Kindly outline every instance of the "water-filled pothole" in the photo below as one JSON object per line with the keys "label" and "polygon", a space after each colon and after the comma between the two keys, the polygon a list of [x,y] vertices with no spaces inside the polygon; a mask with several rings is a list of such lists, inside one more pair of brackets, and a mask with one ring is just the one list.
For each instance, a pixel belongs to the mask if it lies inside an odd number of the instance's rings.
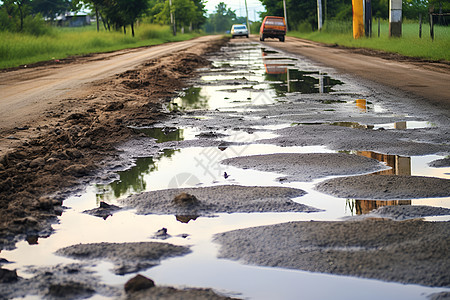
{"label": "water-filled pothole", "polygon": [[[183,109],[221,109],[245,105],[262,105],[275,103],[277,97],[282,97],[290,93],[315,94],[336,92],[334,87],[344,82],[333,78],[327,74],[316,70],[301,70],[296,65],[297,59],[283,56],[267,56],[267,51],[258,51],[258,47],[252,48],[244,47],[237,52],[238,60],[231,60],[215,62],[214,72],[203,75],[201,79],[196,85],[182,92],[179,97],[173,100],[171,108]],[[239,66],[243,66],[242,70]]]}

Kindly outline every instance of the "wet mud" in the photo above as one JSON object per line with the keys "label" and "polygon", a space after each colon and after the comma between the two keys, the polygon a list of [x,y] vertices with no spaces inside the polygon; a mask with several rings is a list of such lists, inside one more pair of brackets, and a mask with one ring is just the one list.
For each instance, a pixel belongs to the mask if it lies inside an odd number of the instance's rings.
{"label": "wet mud", "polygon": [[443,287],[450,287],[450,276],[448,272],[450,265],[447,253],[450,241],[448,234],[450,227],[450,222],[397,221],[375,220],[366,220],[355,222],[296,222],[244,229],[218,234],[214,240],[220,244],[219,257],[231,259],[251,264],[274,267],[280,267],[343,275],[347,275],[393,281]]}
{"label": "wet mud", "polygon": [[[327,180],[317,185],[316,189],[324,193],[331,194],[338,197],[360,199],[387,200],[421,198],[446,197],[450,196],[450,180],[440,178],[398,175],[365,175],[361,176],[356,176],[341,178],[335,178]],[[370,189],[366,188],[370,185]]]}
{"label": "wet mud", "polygon": [[[288,212],[315,212],[319,210],[290,200],[305,194],[303,190],[290,188],[278,187],[248,187],[236,185],[222,185],[220,186],[197,188],[182,188],[148,192],[135,195],[125,198],[122,202],[128,206],[137,209],[137,213],[142,214],[166,214],[202,216],[212,216],[218,213]],[[191,195],[185,203],[179,200],[183,195]],[[189,200],[194,197],[195,201]]]}
{"label": "wet mud", "polygon": [[55,253],[57,254],[81,260],[107,260],[114,263],[114,273],[121,275],[141,271],[157,265],[160,260],[175,256],[184,255],[190,253],[189,247],[177,246],[165,243],[151,242],[141,242],[139,243],[105,243],[83,244],[75,245],[60,249]]}
{"label": "wet mud", "polygon": [[400,205],[396,205],[394,206],[383,206],[377,209],[372,210],[371,212],[357,217],[349,217],[352,218],[369,218],[374,217],[383,218],[387,218],[400,221],[411,219],[421,218],[433,216],[446,216],[450,215],[450,209],[446,208],[438,207],[422,206]]}
{"label": "wet mud", "polygon": [[32,295],[42,299],[85,299],[91,297],[95,294],[101,295],[105,297],[119,297],[122,292],[119,288],[100,283],[100,278],[90,270],[88,265],[72,263],[74,264],[57,265],[49,267],[43,267],[37,268],[29,267],[27,271],[32,277],[26,278],[18,276],[8,282],[0,281],[0,289],[2,292],[1,299],[6,299],[21,298]]}
{"label": "wet mud", "polygon": [[245,169],[255,169],[268,172],[274,172],[290,176],[277,178],[280,181],[286,182],[293,181],[309,181],[323,177],[341,175],[352,175],[356,172],[369,173],[381,170],[387,168],[375,159],[341,153],[313,153],[303,154],[288,153],[284,154],[259,155],[255,156],[244,156],[223,160],[223,164],[236,166]]}

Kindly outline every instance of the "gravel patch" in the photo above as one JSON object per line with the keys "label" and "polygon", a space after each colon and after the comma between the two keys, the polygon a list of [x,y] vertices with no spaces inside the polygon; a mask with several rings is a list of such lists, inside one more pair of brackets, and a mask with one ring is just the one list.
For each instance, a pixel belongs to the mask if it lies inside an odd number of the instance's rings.
{"label": "gravel patch", "polygon": [[379,217],[388,218],[399,221],[404,220],[418,218],[433,216],[439,216],[450,215],[450,209],[446,208],[439,207],[423,206],[401,205],[394,205],[392,206],[384,206],[374,210],[368,214],[363,215],[358,217],[366,218],[369,217]]}
{"label": "gravel patch", "polygon": [[280,173],[289,176],[279,178],[280,181],[310,181],[314,179],[329,176],[358,174],[373,172],[386,169],[386,166],[374,159],[361,156],[338,153],[310,153],[304,154],[294,153],[280,154],[259,155],[247,156],[225,159],[221,163],[238,167],[245,169],[254,169],[262,171]]}
{"label": "gravel patch", "polygon": [[372,151],[387,154],[393,154],[407,156],[423,155],[439,153],[450,153],[450,147],[447,143],[450,138],[450,132],[445,132],[435,129],[411,130],[372,130],[326,125],[311,125],[307,126],[294,126],[281,129],[275,132],[281,136],[271,139],[267,139],[259,140],[258,143],[266,144],[268,143],[283,146],[294,146],[323,145],[335,150],[353,150]]}
{"label": "gravel patch", "polygon": [[438,168],[446,167],[450,167],[450,157],[445,157],[447,158],[439,159],[429,163],[430,168],[431,167]]}
{"label": "gravel patch", "polygon": [[215,235],[215,241],[221,245],[218,257],[241,261],[248,264],[295,269],[318,272],[378,279],[382,280],[442,287],[450,287],[450,261],[448,257],[448,250],[450,246],[450,222],[425,222],[418,220],[398,221],[369,219],[362,221],[330,222],[295,222],[243,229],[223,233]]}
{"label": "gravel patch", "polygon": [[0,299],[12,299],[23,298],[27,296],[34,296],[38,299],[84,299],[92,297],[95,294],[100,295],[106,298],[118,298],[121,294],[121,290],[116,287],[106,285],[101,283],[101,279],[92,271],[88,270],[89,265],[79,264],[70,264],[66,265],[60,265],[45,267],[29,267],[26,272],[32,274],[31,278],[16,277],[16,280],[5,283],[0,282]]}
{"label": "gravel patch", "polygon": [[[242,213],[265,212],[316,212],[320,210],[293,201],[290,199],[307,194],[303,190],[291,188],[279,187],[251,187],[235,185],[225,185],[209,187],[173,189],[147,192],[136,195],[129,196],[121,201],[126,205],[137,209],[137,214],[167,214],[199,216],[210,216],[216,213]],[[199,201],[187,205],[183,205],[174,201],[175,197],[183,193],[193,196]]]}
{"label": "gravel patch", "polygon": [[343,198],[379,200],[411,199],[441,197],[450,197],[450,180],[438,178],[429,177],[398,175],[363,175],[361,176],[356,176],[330,179],[316,185],[316,190],[324,193]]}
{"label": "gravel patch", "polygon": [[184,255],[190,253],[189,247],[177,246],[171,244],[154,242],[139,242],[137,243],[103,243],[81,244],[73,245],[57,250],[56,254],[82,260],[107,260],[114,263],[114,273],[121,275],[144,270],[159,264],[160,260],[171,257]]}
{"label": "gravel patch", "polygon": [[141,291],[135,292],[127,295],[127,300],[138,300],[142,299],[157,300],[217,300],[238,299],[236,298],[232,298],[216,294],[213,290],[209,289],[188,288],[186,289],[176,289],[172,287],[161,287],[157,286],[152,288]]}

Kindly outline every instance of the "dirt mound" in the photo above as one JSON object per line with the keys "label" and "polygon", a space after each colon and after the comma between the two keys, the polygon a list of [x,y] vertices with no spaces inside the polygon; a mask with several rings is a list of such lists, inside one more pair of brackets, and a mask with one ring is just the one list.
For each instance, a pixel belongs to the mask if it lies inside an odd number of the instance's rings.
{"label": "dirt mound", "polygon": [[235,166],[246,169],[248,168],[270,172],[275,172],[290,176],[279,178],[280,181],[310,181],[317,178],[336,175],[348,175],[358,173],[369,173],[387,168],[377,160],[365,157],[340,153],[308,153],[306,154],[292,153],[261,155],[245,156],[227,159],[221,162],[224,164]]}
{"label": "dirt mound", "polygon": [[58,250],[57,254],[83,260],[107,260],[113,262],[115,266],[114,272],[121,275],[144,270],[159,264],[160,260],[171,257],[184,255],[191,252],[187,247],[174,245],[166,243],[152,242],[140,242],[136,243],[103,243],[81,244],[66,247]]}
{"label": "dirt mound", "polygon": [[222,245],[218,256],[223,258],[244,261],[250,264],[275,267],[280,267],[326,273],[355,276],[407,283],[446,287],[450,286],[450,262],[447,255],[449,242],[448,233],[450,222],[397,221],[383,220],[366,220],[349,222],[295,222],[243,229],[223,233],[216,236],[216,241]]}
{"label": "dirt mound", "polygon": [[414,176],[397,175],[365,175],[361,176],[356,176],[330,179],[317,185],[316,189],[321,192],[344,198],[379,200],[410,199],[440,197],[446,197],[450,196],[450,180],[441,178]]}
{"label": "dirt mound", "polygon": [[[219,186],[197,188],[187,188],[160,190],[147,192],[131,196],[121,201],[125,204],[136,209],[139,214],[174,214],[178,216],[208,216],[217,213],[288,212],[314,212],[318,211],[317,209],[292,201],[291,198],[303,196],[305,192],[299,189],[280,187],[264,187],[229,185]],[[180,200],[174,199],[185,198],[191,199],[194,197],[195,201],[190,200],[190,205],[184,204],[180,205]]]}

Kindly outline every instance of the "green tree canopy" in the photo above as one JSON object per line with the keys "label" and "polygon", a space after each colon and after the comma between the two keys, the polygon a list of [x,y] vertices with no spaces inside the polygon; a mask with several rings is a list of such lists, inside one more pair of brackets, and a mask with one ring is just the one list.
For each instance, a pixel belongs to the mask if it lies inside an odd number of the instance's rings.
{"label": "green tree canopy", "polygon": [[231,29],[232,24],[237,23],[237,19],[235,11],[231,10],[224,2],[220,2],[216,7],[215,12],[209,15],[208,21],[206,25],[206,32],[225,32]]}

